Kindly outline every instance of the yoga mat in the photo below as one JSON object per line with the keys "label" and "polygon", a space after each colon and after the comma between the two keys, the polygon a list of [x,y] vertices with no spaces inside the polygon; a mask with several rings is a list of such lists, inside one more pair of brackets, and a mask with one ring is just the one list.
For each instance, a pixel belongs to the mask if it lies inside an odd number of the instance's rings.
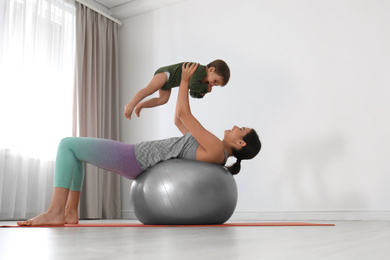
{"label": "yoga mat", "polygon": [[[272,226],[335,226],[335,224],[322,224],[316,223],[294,222],[260,222],[256,223],[228,223],[216,225],[146,225],[138,223],[90,223],[70,224],[66,224],[63,226],[36,226],[39,227],[249,227]],[[1,226],[2,227],[6,227],[10,228],[17,227],[31,227],[29,226],[5,225]]]}

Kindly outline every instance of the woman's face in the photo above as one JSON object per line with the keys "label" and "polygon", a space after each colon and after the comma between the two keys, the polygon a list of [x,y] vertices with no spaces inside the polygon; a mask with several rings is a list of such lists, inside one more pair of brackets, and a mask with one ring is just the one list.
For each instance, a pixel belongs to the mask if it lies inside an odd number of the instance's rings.
{"label": "woman's face", "polygon": [[243,137],[247,135],[252,129],[247,127],[238,127],[234,125],[232,129],[225,130],[224,135],[224,139],[227,140],[236,142],[243,141]]}

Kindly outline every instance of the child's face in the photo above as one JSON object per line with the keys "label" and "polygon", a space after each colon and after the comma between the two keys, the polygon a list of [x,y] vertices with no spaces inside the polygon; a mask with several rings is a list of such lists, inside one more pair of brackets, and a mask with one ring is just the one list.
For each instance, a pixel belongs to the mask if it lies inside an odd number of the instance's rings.
{"label": "child's face", "polygon": [[207,78],[208,88],[208,92],[211,92],[213,86],[222,86],[224,81],[222,76],[220,76],[213,71],[211,73],[210,71]]}

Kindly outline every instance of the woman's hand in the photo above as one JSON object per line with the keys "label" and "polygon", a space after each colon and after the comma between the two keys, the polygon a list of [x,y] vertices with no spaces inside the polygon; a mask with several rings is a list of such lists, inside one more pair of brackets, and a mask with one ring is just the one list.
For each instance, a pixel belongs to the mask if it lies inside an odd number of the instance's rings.
{"label": "woman's hand", "polygon": [[189,82],[189,81],[191,77],[195,72],[198,67],[198,63],[184,63],[182,66],[182,75],[181,79],[185,81]]}

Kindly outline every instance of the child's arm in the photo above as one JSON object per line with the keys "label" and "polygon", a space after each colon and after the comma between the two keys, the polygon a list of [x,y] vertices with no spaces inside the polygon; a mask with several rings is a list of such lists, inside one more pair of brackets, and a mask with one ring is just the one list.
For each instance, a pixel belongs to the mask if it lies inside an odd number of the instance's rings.
{"label": "child's arm", "polygon": [[224,146],[222,142],[214,135],[202,126],[200,122],[192,115],[189,103],[188,91],[189,91],[188,87],[190,79],[192,75],[197,68],[198,64],[193,64],[190,66],[187,64],[183,64],[181,83],[180,84],[176,110],[177,116],[181,121],[184,126],[194,137],[198,142],[200,146],[197,151],[197,160],[214,163],[222,163],[225,158],[224,150]]}
{"label": "child's arm", "polygon": [[156,107],[167,103],[169,99],[171,92],[171,90],[161,90],[160,88],[159,93],[159,97],[150,99],[140,103],[135,107],[134,111],[138,118],[140,115],[140,113],[143,108],[145,108]]}

